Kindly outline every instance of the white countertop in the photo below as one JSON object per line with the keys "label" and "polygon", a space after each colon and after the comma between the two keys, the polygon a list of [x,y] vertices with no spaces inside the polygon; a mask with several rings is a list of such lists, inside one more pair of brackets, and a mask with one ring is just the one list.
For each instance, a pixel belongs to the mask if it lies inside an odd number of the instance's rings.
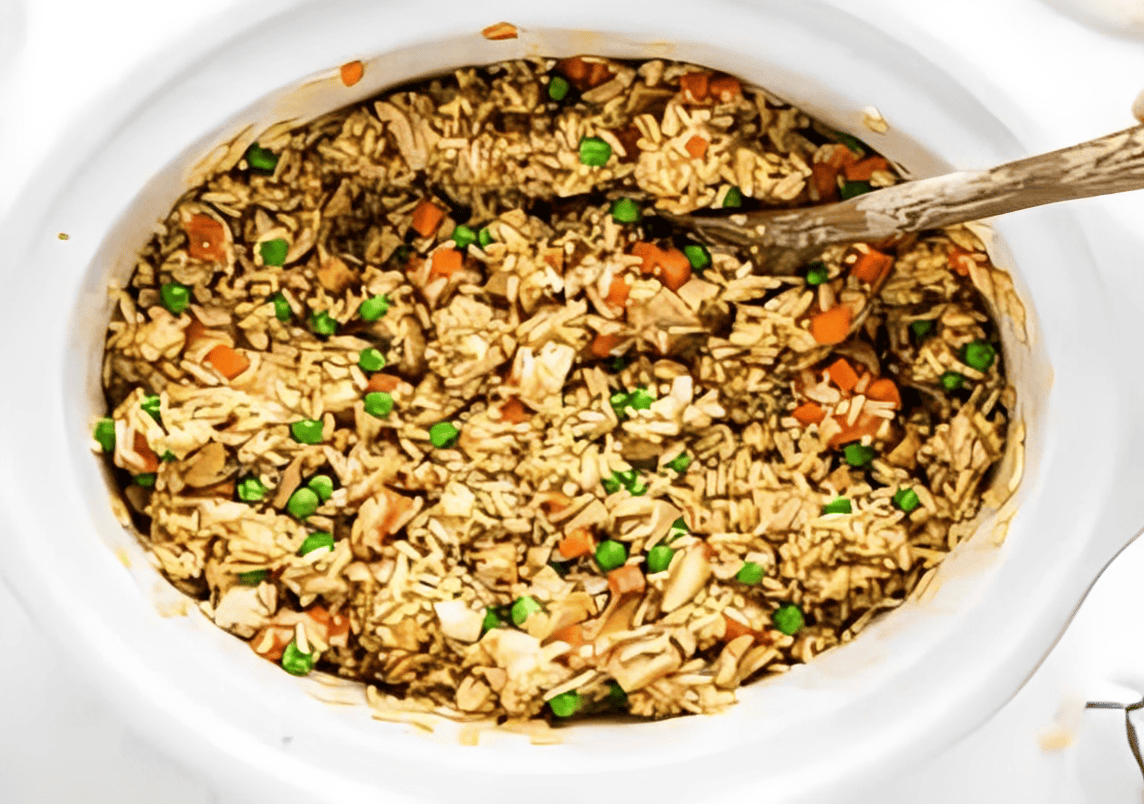
{"label": "white countertop", "polygon": [[[988,723],[941,756],[881,784],[876,790],[854,790],[853,802],[1042,802],[1052,804],[1141,802],[1144,778],[1128,747],[1123,710],[1085,709],[1087,700],[1128,704],[1144,698],[1144,641],[1138,612],[1144,611],[1144,540],[1131,545],[1101,577],[1061,641],[1022,691]],[[113,801],[123,804],[238,802],[209,778],[192,773],[133,735],[62,654],[40,634],[16,600],[0,585],[0,620],[7,659],[0,663],[0,800],[11,803]],[[1131,101],[1144,86],[1144,41],[1084,27],[1040,0],[867,0],[845,3],[850,11],[875,6],[892,9],[903,30],[920,30],[938,46],[969,56],[998,92],[1007,94],[1030,123],[1029,131],[1052,130],[1054,141],[1035,142],[1046,151],[1129,126]],[[37,153],[51,142],[70,107],[117,79],[143,54],[163,48],[162,31],[231,7],[234,0],[198,0],[192,5],[119,0],[91,3],[78,0],[0,0],[0,191],[0,216],[15,200],[13,190]],[[1076,202],[1098,261],[1121,270],[1123,308],[1114,314],[1139,316],[1130,302],[1144,297],[1144,192],[1120,197]]]}

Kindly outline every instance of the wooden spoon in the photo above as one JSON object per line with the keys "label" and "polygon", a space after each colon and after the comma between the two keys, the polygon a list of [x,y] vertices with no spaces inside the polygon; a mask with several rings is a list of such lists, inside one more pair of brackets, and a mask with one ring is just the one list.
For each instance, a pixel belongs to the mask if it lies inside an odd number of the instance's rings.
{"label": "wooden spoon", "polygon": [[831,244],[859,241],[876,242],[896,235],[957,224],[1050,203],[1140,189],[1144,189],[1144,124],[1078,145],[980,171],[964,171],[902,183],[841,202],[794,210],[772,210],[712,215],[683,215],[659,214],[677,224],[692,229],[711,242],[770,252],[764,270],[769,273],[793,273],[811,250]]}

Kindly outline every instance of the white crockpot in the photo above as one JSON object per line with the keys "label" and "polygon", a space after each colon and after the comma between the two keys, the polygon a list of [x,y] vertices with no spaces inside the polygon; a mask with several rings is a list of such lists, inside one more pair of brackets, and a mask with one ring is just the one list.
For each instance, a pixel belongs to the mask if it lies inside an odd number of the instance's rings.
{"label": "white crockpot", "polygon": [[[918,176],[1026,156],[1001,98],[961,63],[938,57],[925,40],[889,38],[876,25],[813,0],[748,2],[476,2],[406,3],[292,0],[202,25],[83,113],[63,144],[45,159],[1,231],[7,311],[0,319],[0,353],[8,383],[0,405],[6,444],[0,462],[3,574],[45,632],[57,639],[137,727],[166,749],[250,800],[539,802],[628,801],[720,801],[735,793],[771,802],[825,795],[916,763],[979,724],[1011,697],[1051,647],[1097,574],[1144,522],[1144,462],[1133,459],[1144,443],[1144,426],[1131,414],[1143,397],[1122,325],[1106,315],[1108,290],[1067,209],[1031,210],[996,223],[995,260],[1012,271],[1029,312],[1027,343],[1005,327],[1006,360],[1018,386],[1027,439],[1025,476],[1006,541],[997,543],[990,520],[943,564],[931,594],[886,616],[858,640],[782,677],[741,690],[740,703],[725,714],[642,724],[588,724],[565,729],[561,745],[535,746],[519,735],[492,735],[476,747],[461,747],[452,728],[428,736],[404,725],[376,722],[363,704],[337,707],[315,700],[318,680],[290,678],[197,614],[169,617],[173,593],[111,515],[101,463],[89,450],[91,421],[102,412],[99,371],[102,336],[110,314],[106,286],[130,275],[134,254],[185,187],[191,166],[243,129],[318,114],[411,78],[517,56],[593,54],[684,59],[735,73],[872,144]],[[337,66],[354,58],[366,62],[364,81],[348,89],[337,80]],[[478,31],[502,19],[519,26],[520,39],[488,42]],[[884,136],[863,129],[863,108],[874,104],[891,124]]]}

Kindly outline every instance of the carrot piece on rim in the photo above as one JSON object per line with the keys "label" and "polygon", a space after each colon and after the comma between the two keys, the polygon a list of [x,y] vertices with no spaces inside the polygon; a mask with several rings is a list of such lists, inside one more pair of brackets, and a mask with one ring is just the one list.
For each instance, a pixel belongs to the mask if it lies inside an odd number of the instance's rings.
{"label": "carrot piece on rim", "polygon": [[566,535],[558,544],[557,551],[563,559],[570,560],[590,554],[595,549],[591,534],[587,529],[579,528]]}
{"label": "carrot piece on rim", "polygon": [[217,371],[229,380],[233,380],[249,367],[250,363],[249,359],[226,344],[219,344],[209,351],[205,358]]}
{"label": "carrot piece on rim", "polygon": [[342,65],[340,69],[340,75],[342,83],[347,87],[352,86],[360,81],[364,74],[364,67],[361,61],[355,60]]}
{"label": "carrot piece on rim", "polygon": [[518,30],[515,25],[507,22],[499,22],[484,28],[481,33],[484,38],[495,41],[518,38]]}
{"label": "carrot piece on rim", "polygon": [[812,316],[809,329],[816,342],[820,344],[829,345],[840,343],[848,337],[852,314],[851,309],[842,303],[831,309]]}
{"label": "carrot piece on rim", "polygon": [[445,211],[428,200],[422,200],[412,212],[411,227],[424,238],[434,235],[445,215]]}
{"label": "carrot piece on rim", "polygon": [[823,408],[816,402],[812,401],[808,401],[795,408],[791,415],[801,424],[804,426],[821,423],[825,415]]}
{"label": "carrot piece on rim", "polygon": [[861,252],[850,268],[850,274],[859,280],[874,284],[881,282],[889,271],[894,261],[892,256],[871,248],[865,252]]}
{"label": "carrot piece on rim", "polygon": [[851,391],[857,383],[859,378],[857,374],[853,368],[845,358],[840,358],[832,364],[826,370],[828,375],[835,385],[845,392]]}

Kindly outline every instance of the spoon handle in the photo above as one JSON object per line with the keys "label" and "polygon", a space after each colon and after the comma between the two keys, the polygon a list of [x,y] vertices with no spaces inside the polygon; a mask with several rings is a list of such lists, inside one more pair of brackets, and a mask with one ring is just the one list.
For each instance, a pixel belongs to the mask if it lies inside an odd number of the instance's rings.
{"label": "spoon handle", "polygon": [[859,240],[874,241],[898,234],[956,224],[1051,203],[1144,188],[1144,124],[1120,132],[1052,152],[1015,161],[983,171],[963,171],[899,184],[841,202],[791,211],[750,213],[743,217],[694,219],[695,226],[716,239],[798,249]]}

